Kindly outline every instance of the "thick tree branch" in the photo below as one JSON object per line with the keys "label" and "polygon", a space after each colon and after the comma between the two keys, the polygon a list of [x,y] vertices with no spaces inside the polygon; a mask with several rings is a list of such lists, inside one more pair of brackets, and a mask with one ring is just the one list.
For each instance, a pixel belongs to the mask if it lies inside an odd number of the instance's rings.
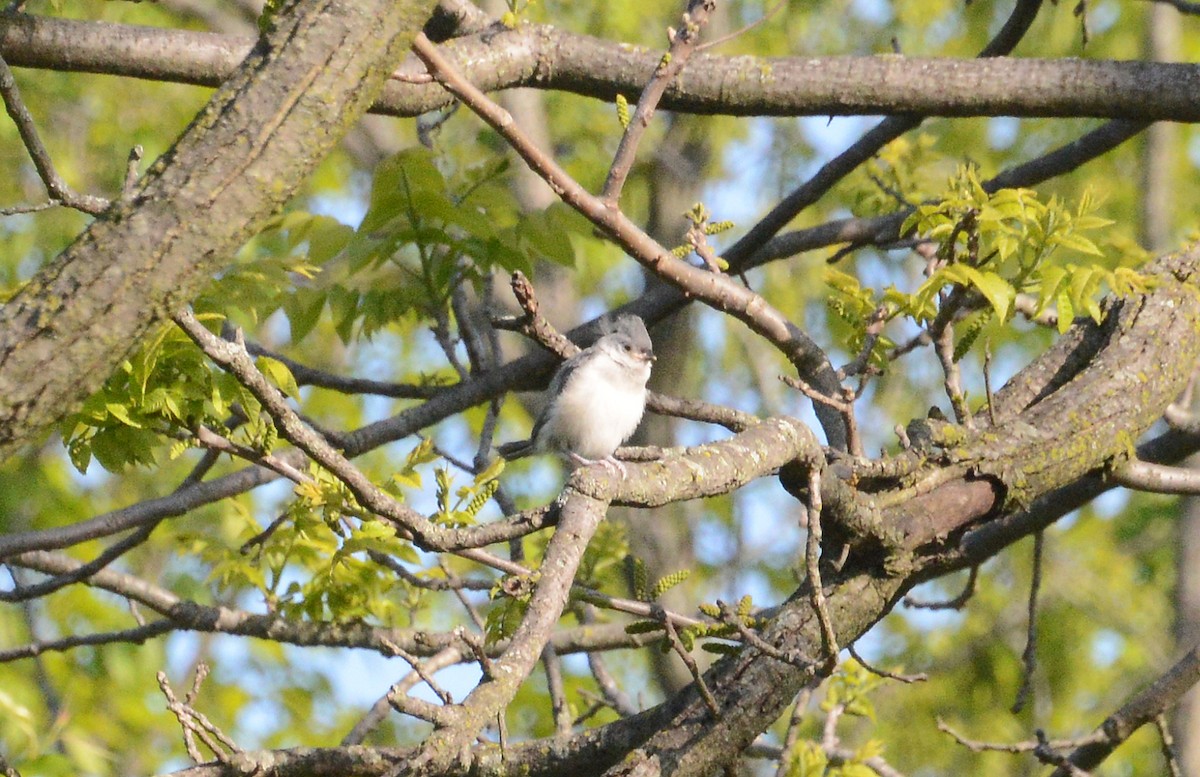
{"label": "thick tree branch", "polygon": [[[9,455],[95,390],[143,333],[202,289],[215,269],[290,196],[358,115],[365,111],[433,6],[432,0],[289,4],[275,19],[275,29],[260,42],[173,148],[151,168],[130,197],[121,199],[0,310],[0,458]],[[0,24],[13,24],[14,16],[3,16]]]}
{"label": "thick tree branch", "polygon": [[[940,546],[991,514],[985,527],[1025,513],[1024,505],[1051,491],[1078,483],[1126,449],[1120,441],[1137,439],[1189,380],[1200,344],[1192,334],[1200,324],[1200,300],[1193,277],[1200,271],[1200,247],[1158,260],[1146,270],[1161,280],[1156,290],[1111,305],[1105,327],[1077,324],[1087,330],[1107,330],[1102,346],[1066,389],[1042,396],[999,428],[968,434],[961,445],[948,446],[945,459],[934,455],[932,480],[912,491],[906,488],[872,497],[880,539],[896,544],[890,555],[872,557],[870,547],[852,551],[847,567],[827,582],[826,605],[844,643],[853,641],[894,606],[906,589],[934,570],[948,571]],[[727,764],[784,710],[811,675],[796,665],[774,661],[749,647],[741,655],[721,661],[705,676],[722,714],[714,717],[693,690],[685,690],[680,714],[610,774],[636,774],[641,769],[681,775],[701,775]],[[824,638],[805,585],[783,605],[762,638],[780,650],[818,656]],[[1037,529],[1030,520],[1021,524],[1018,536],[1006,532],[1000,547]],[[945,479],[956,461],[970,462],[962,474]],[[821,490],[837,494],[838,486],[828,476]],[[1006,471],[994,470],[988,461],[1005,462]],[[1128,369],[1130,363],[1145,365],[1143,372]]]}
{"label": "thick tree branch", "polygon": [[[1095,117],[1144,121],[1200,121],[1200,108],[1192,97],[1200,88],[1200,65],[1176,63],[1020,59],[956,60],[897,56],[808,58],[727,57],[698,54],[664,94],[660,107],[678,112],[750,116],[919,114],[929,116]],[[13,66],[95,73],[214,86],[224,83],[253,41],[230,36],[19,15],[0,16],[0,51]],[[662,53],[537,25],[523,25],[515,30],[492,30],[446,43],[447,55],[470,81],[486,92],[522,86],[567,91],[611,102],[619,94],[638,94],[659,63]],[[414,116],[446,106],[450,99],[435,85],[391,81],[371,110],[394,116]],[[421,69],[412,59],[399,72],[413,74]]]}

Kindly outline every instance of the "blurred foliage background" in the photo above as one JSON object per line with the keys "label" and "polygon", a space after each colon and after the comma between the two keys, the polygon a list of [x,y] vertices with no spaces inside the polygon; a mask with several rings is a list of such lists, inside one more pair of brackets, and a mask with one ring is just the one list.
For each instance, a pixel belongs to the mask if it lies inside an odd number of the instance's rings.
{"label": "blurred foliage background", "polygon": [[[419,142],[413,121],[372,118],[328,161],[277,223],[248,244],[195,307],[246,328],[247,337],[304,364],[341,374],[432,388],[458,379],[437,338],[455,330],[454,287],[466,274],[473,293],[508,300],[503,278],[514,268],[531,273],[552,321],[563,330],[633,298],[645,283],[636,266],[524,178],[520,162],[467,111],[457,111]],[[838,681],[862,698],[840,729],[848,746],[878,748],[905,775],[1017,775],[1043,772],[1030,758],[970,752],[936,728],[939,717],[968,737],[991,741],[1024,740],[1035,727],[1063,737],[1088,730],[1172,661],[1181,505],[1173,500],[1114,493],[1048,530],[1038,616],[1038,662],[1029,703],[1016,715],[1031,574],[1031,542],[1023,542],[981,567],[975,595],[958,611],[899,606],[858,647],[873,664],[931,676],[923,685],[872,682],[851,666]],[[159,668],[181,687],[201,660],[214,667],[198,706],[243,746],[334,745],[408,665],[361,652],[303,649],[223,636],[179,633],[138,645],[90,647],[0,663],[0,745],[25,775],[148,774],[185,765],[181,738],[155,683]],[[353,561],[354,540],[278,483],[168,521],[118,565],[199,602],[404,626],[445,629],[464,618],[446,596],[398,586],[383,570]],[[61,430],[60,435],[0,468],[0,532],[59,526],[167,493],[184,478],[201,454],[160,434],[163,416],[220,418],[245,397],[176,336],[166,332]],[[624,210],[672,246],[686,226],[682,211],[702,200],[717,220],[734,220],[733,240],[777,199],[875,122],[875,118],[733,119],[659,114],[624,195]],[[790,594],[802,572],[803,535],[791,500],[774,483],[759,483],[729,497],[660,511],[627,511],[609,521],[591,549],[595,585],[628,596],[622,555],[643,558],[652,579],[686,568],[692,574],[669,593],[676,609],[749,595],[762,607]],[[770,17],[715,49],[719,54],[972,56],[1002,24],[1012,4],[990,0],[844,0],[735,2],[722,3],[712,36]],[[148,161],[164,152],[208,96],[204,89],[108,77],[21,70],[17,79],[61,173],[76,189],[110,195],[119,189],[129,148],[141,143]],[[960,165],[969,161],[984,178],[1081,135],[1097,121],[930,118],[799,216],[796,226],[879,212],[941,194]],[[662,358],[655,380],[675,395],[701,397],[755,413],[812,416],[806,400],[776,381],[786,365],[738,323],[695,305],[654,333]],[[484,416],[478,408],[427,430],[432,447],[402,441],[369,454],[359,463],[380,482],[389,481],[418,509],[456,519],[449,493],[482,485],[442,457],[471,462]],[[1111,267],[1135,264],[1143,255],[1143,136],[1077,171],[1037,187],[1042,200],[1096,198],[1096,215],[1114,222],[1092,238]],[[1130,0],[1045,5],[1016,56],[1127,59],[1145,57],[1149,4]],[[612,104],[548,92],[525,100],[517,120],[532,123],[570,173],[594,191],[602,181],[621,131]],[[750,283],[843,362],[853,359],[854,329],[828,305],[827,250],[801,255],[751,273]],[[72,585],[43,600],[0,606],[0,652],[36,640],[129,627],[129,614],[116,597]],[[523,20],[658,48],[681,6],[664,0],[540,1],[521,10]],[[935,357],[924,348],[891,365],[859,403],[868,452],[897,448],[891,428],[946,402]],[[253,31],[254,11],[238,1],[138,3],[30,0],[28,12],[167,27]],[[0,219],[0,279],[10,292],[64,247],[86,223],[79,213],[54,209]],[[1200,136],[1193,127],[1174,127],[1165,142],[1171,165],[1167,247],[1196,236]],[[351,429],[391,415],[419,400],[344,394],[306,386],[297,390],[303,412],[329,429]],[[674,656],[622,650],[608,657],[609,668],[644,708],[687,679]],[[925,263],[912,252],[861,250],[842,258],[837,268],[873,288],[917,289]],[[995,386],[1052,341],[1055,334],[1018,321],[987,330]],[[10,182],[0,207],[40,201],[44,195],[11,123],[0,121],[0,177]],[[546,736],[554,731],[542,675],[532,677],[508,714],[509,737]],[[505,472],[504,483],[522,506],[547,502],[561,481],[557,463],[542,459]],[[1162,768],[1156,739],[1143,731],[1108,761],[1101,775],[1150,774]],[[644,433],[653,445],[692,444],[715,436],[711,427],[655,419]],[[568,698],[581,714],[598,691],[581,656],[566,660]],[[527,434],[537,399],[508,399],[498,436],[510,440]],[[424,725],[393,717],[369,737],[372,744],[418,742]],[[965,573],[918,588],[920,600],[953,599],[965,584]],[[238,549],[284,513],[293,520],[255,554]],[[978,348],[962,362],[969,394],[982,396],[982,359]],[[811,701],[803,732],[819,740],[827,687]],[[458,698],[478,674],[462,666],[439,675]],[[447,572],[416,553],[408,561],[424,575],[473,574],[464,564]],[[1200,38],[1185,35],[1174,58],[1195,61]],[[251,423],[239,430],[249,443],[268,433]],[[900,322],[887,335],[898,343],[915,332]],[[89,542],[69,552],[91,559],[102,546]],[[471,596],[485,614],[495,606],[484,593]],[[747,768],[762,774],[775,766],[749,760]],[[505,334],[507,354],[527,346]],[[242,466],[223,460],[214,475]]]}

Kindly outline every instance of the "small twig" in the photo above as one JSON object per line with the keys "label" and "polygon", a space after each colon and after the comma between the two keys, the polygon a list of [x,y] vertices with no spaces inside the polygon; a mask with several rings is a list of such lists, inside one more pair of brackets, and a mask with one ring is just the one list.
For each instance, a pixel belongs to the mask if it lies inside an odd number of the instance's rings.
{"label": "small twig", "polygon": [[913,351],[919,348],[927,346],[933,342],[927,330],[922,330],[905,342],[895,347],[887,353],[886,357],[889,362],[895,361]]}
{"label": "small twig", "polygon": [[562,662],[552,644],[547,642],[543,648],[541,658],[545,671],[553,718],[557,735],[561,737],[567,736],[572,732],[573,724],[565,694],[562,670]]}
{"label": "small twig", "polygon": [[539,311],[539,304],[532,283],[520,270],[512,272],[511,287],[518,303],[526,315],[517,318],[493,320],[493,325],[498,328],[520,332],[551,352],[565,360],[579,352],[579,347],[555,329]]}
{"label": "small twig", "polygon": [[400,399],[430,399],[446,386],[402,384],[336,375],[303,364],[254,342],[248,340],[245,345],[248,352],[254,356],[265,356],[280,362],[287,366],[299,387],[309,385],[334,391],[345,394],[368,394]]}
{"label": "small twig", "polygon": [[1038,729],[1034,732],[1037,739],[1037,747],[1032,751],[1037,759],[1045,764],[1058,767],[1059,770],[1063,770],[1071,777],[1091,777],[1091,773],[1072,763],[1068,756],[1056,752],[1048,741],[1042,729]]}
{"label": "small twig", "polygon": [[937,610],[950,609],[961,610],[975,593],[978,577],[978,566],[972,566],[969,571],[968,579],[961,594],[950,600],[941,602],[928,602],[917,600],[910,596],[906,596],[903,601],[906,606],[922,609]]}
{"label": "small twig", "polygon": [[744,621],[728,603],[718,600],[716,605],[720,608],[721,621],[734,627],[738,632],[744,643],[777,660],[788,663],[810,672],[816,668],[816,663],[796,650],[782,651],[777,647],[765,641],[754,629],[746,625]]}
{"label": "small twig", "polygon": [[140,644],[151,638],[174,631],[179,628],[177,624],[170,620],[165,619],[128,629],[84,635],[72,635],[54,640],[33,642],[19,647],[0,651],[0,664],[37,656],[47,652],[61,652],[78,647],[111,644]]}
{"label": "small twig", "polygon": [[[604,703],[623,717],[636,714],[640,711],[627,694],[621,689],[620,685],[608,670],[603,655],[596,651],[587,651],[587,658],[590,671],[602,694]],[[578,617],[583,625],[591,625],[597,622],[595,607],[589,604],[585,604],[578,608]]]}
{"label": "small twig", "polygon": [[134,146],[130,151],[127,159],[125,176],[123,180],[121,195],[121,200],[126,201],[132,198],[133,192],[139,179],[138,167],[143,158],[144,148],[139,144]]}
{"label": "small twig", "polygon": [[696,51],[704,51],[723,44],[740,36],[760,25],[766,22],[787,4],[787,0],[779,0],[776,4],[762,14],[759,18],[737,30],[698,46]]}
{"label": "small twig", "polygon": [[596,695],[585,689],[581,689],[577,692],[585,700],[591,700],[589,706],[578,716],[573,720],[573,726],[581,726],[591,719],[597,714],[608,706],[604,700],[597,697]]}
{"label": "small twig", "polygon": [[835,664],[840,650],[827,607],[819,567],[819,559],[821,536],[821,523],[822,501],[820,493],[821,481],[821,471],[815,465],[809,475],[808,535],[806,545],[806,566],[812,593],[812,604],[817,613],[821,628],[823,644],[826,655],[826,661],[831,665]]}
{"label": "small twig", "polygon": [[954,359],[954,328],[952,322],[948,320],[933,336],[933,344],[944,374],[944,387],[951,404],[957,423],[970,427],[972,426],[971,414],[966,402],[962,387],[961,374],[958,363]]}
{"label": "small twig", "polygon": [[38,212],[60,206],[63,203],[53,200],[45,202],[31,205],[17,205],[4,208],[0,208],[0,216],[7,216],[32,213]]}
{"label": "small twig", "polygon": [[255,548],[261,548],[272,535],[285,523],[290,519],[287,513],[282,513],[274,519],[262,530],[244,542],[239,548],[239,553],[245,555]]}
{"label": "small twig", "polygon": [[474,626],[481,632],[486,631],[486,622],[472,602],[468,599],[465,593],[467,586],[465,582],[460,580],[450,568],[444,558],[438,558],[438,566],[446,576],[446,580],[449,588],[465,609]]}
{"label": "small twig", "polygon": [[1003,752],[1017,754],[1034,752],[1040,747],[1047,747],[1055,749],[1066,749],[1079,747],[1101,741],[1106,737],[1102,732],[1094,732],[1084,737],[1069,740],[1035,741],[1023,741],[1012,743],[993,743],[969,739],[954,730],[939,717],[937,721],[938,729],[952,737],[957,743],[975,752]]}
{"label": "small twig", "polygon": [[697,203],[684,215],[689,221],[689,226],[684,235],[685,242],[703,262],[710,272],[717,273],[722,272],[722,261],[708,240],[709,230],[709,213],[702,203]]}
{"label": "small twig", "polygon": [[440,307],[436,307],[432,312],[434,323],[430,328],[449,365],[453,368],[460,380],[468,380],[471,373],[458,357],[455,339],[451,332],[448,312]]}
{"label": "small twig", "polygon": [[488,654],[483,639],[476,634],[468,632],[461,627],[454,629],[454,635],[462,639],[470,648],[474,656],[479,663],[484,678],[494,678],[494,667],[492,659]]}
{"label": "small twig", "polygon": [[202,661],[195,667],[192,685],[185,697],[183,703],[187,705],[191,705],[195,703],[203,683],[210,673],[209,665],[206,662]]}
{"label": "small twig", "polygon": [[236,443],[206,426],[200,425],[194,431],[195,440],[209,450],[222,452],[264,467],[297,484],[312,483],[312,478],[279,458],[256,449]]}
{"label": "small twig", "polygon": [[837,725],[845,710],[845,704],[834,704],[828,709],[825,720],[822,726],[822,730],[821,747],[827,752],[838,748],[839,744],[839,739],[836,731]]}
{"label": "small twig", "polygon": [[423,661],[403,649],[392,641],[384,639],[382,643],[392,654],[405,660],[422,681],[430,688],[445,705],[450,705],[454,703],[452,695],[441,687],[434,679],[431,673],[427,672]]}
{"label": "small twig", "polygon": [[1170,777],[1182,777],[1183,773],[1174,746],[1174,739],[1167,721],[1165,715],[1159,714],[1153,719],[1160,738],[1161,750]]}
{"label": "small twig", "polygon": [[620,141],[600,196],[603,201],[615,207],[620,197],[621,191],[634,162],[638,145],[666,89],[682,70],[699,43],[699,34],[716,4],[715,0],[690,0],[684,13],[679,30],[668,30],[669,48],[642,92],[636,108]]}
{"label": "small twig", "polygon": [[1027,608],[1027,642],[1022,655],[1022,662],[1024,670],[1024,677],[1011,711],[1015,714],[1020,712],[1024,707],[1032,690],[1033,674],[1036,668],[1037,632],[1037,599],[1041,583],[1044,545],[1044,532],[1039,531],[1034,534],[1031,585]]}
{"label": "small twig", "polygon": [[[339,744],[345,746],[361,744],[368,734],[384,720],[393,708],[388,700],[392,695],[403,696],[419,683],[423,681],[421,675],[414,671],[409,671],[406,675],[390,687],[388,691],[373,704],[371,708],[356,724]],[[423,662],[423,671],[429,675],[441,669],[462,661],[462,654],[458,648],[446,648]]]}
{"label": "small twig", "polygon": [[984,344],[984,352],[983,375],[989,422],[992,426],[996,425],[997,421],[994,408],[993,393],[990,372],[992,357],[990,340]]}
{"label": "small twig", "polygon": [[694,659],[684,647],[675,627],[669,618],[664,617],[660,620],[664,626],[668,639],[672,648],[685,664],[693,678],[700,694],[706,706],[716,719],[722,718],[720,709],[699,668]]}
{"label": "small twig", "polygon": [[590,670],[603,696],[604,703],[624,718],[638,713],[638,708],[621,688],[617,681],[609,672],[603,657],[599,652],[589,651],[587,657]]}
{"label": "small twig", "polygon": [[197,676],[187,697],[187,701],[181,702],[176,698],[164,672],[160,671],[155,675],[160,688],[168,702],[168,710],[175,716],[182,728],[187,752],[194,762],[201,763],[205,760],[201,755],[195,741],[195,736],[199,738],[213,754],[218,762],[228,764],[233,753],[241,752],[241,749],[203,714],[194,709],[191,705],[203,679],[201,673],[207,676],[207,667],[202,664],[197,669]]}
{"label": "small twig", "polygon": [[854,644],[852,643],[846,646],[849,653],[861,666],[871,673],[875,675],[908,684],[927,681],[929,676],[925,673],[920,673],[909,675],[895,673],[878,668],[867,662],[857,651]]}
{"label": "small twig", "polygon": [[[165,672],[159,671],[156,676],[160,687],[168,702],[168,709],[175,715],[182,729],[186,751],[193,762],[199,764],[205,760],[197,747],[192,725],[189,717],[182,711],[183,706],[176,698],[167,680]],[[227,758],[227,754],[222,753],[216,757],[223,762]]]}
{"label": "small twig", "polygon": [[878,340],[882,333],[887,322],[887,310],[884,306],[880,306],[867,318],[864,341],[856,358],[851,362],[845,365],[836,372],[840,381],[853,376],[868,373],[870,365],[870,357]]}
{"label": "small twig", "polygon": [[101,214],[109,208],[110,203],[103,198],[75,193],[56,172],[48,151],[41,141],[32,117],[21,96],[13,74],[6,61],[0,56],[0,94],[3,98],[7,112],[12,119],[38,173],[51,198],[61,204],[94,216]]}
{"label": "small twig", "polygon": [[781,752],[778,757],[779,761],[774,777],[786,777],[790,772],[790,766],[795,748],[801,740],[800,729],[811,694],[811,690],[806,688],[799,693],[794,702]]}
{"label": "small twig", "polygon": [[851,455],[858,457],[864,457],[863,445],[858,430],[852,400],[831,397],[818,390],[799,377],[781,375],[779,379],[787,385],[800,391],[812,400],[830,407],[841,414],[846,427],[847,447]]}
{"label": "small twig", "polygon": [[408,570],[399,561],[384,553],[374,550],[368,550],[367,554],[372,561],[385,567],[401,578],[407,584],[425,590],[442,592],[447,591],[464,590],[489,591],[495,584],[493,580],[469,579],[454,576],[450,578],[423,577]]}

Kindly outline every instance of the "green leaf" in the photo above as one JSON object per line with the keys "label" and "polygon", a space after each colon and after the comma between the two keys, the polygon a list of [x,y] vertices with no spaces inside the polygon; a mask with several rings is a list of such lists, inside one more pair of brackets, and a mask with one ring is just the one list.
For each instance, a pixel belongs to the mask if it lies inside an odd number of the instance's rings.
{"label": "green leaf", "polygon": [[1008,282],[998,274],[993,272],[979,272],[971,268],[966,268],[972,271],[969,275],[973,286],[984,296],[995,311],[1001,323],[1007,320],[1010,312],[1012,303],[1015,299],[1016,291]]}
{"label": "green leaf", "polygon": [[268,380],[288,396],[295,397],[299,396],[299,388],[293,375],[287,365],[280,361],[266,356],[261,356],[256,359],[256,366]]}
{"label": "green leaf", "polygon": [[1058,318],[1057,324],[1057,328],[1060,334],[1065,334],[1072,324],[1075,316],[1074,309],[1069,291],[1066,287],[1059,291],[1056,302]]}
{"label": "green leaf", "polygon": [[129,408],[121,404],[113,402],[105,403],[105,408],[109,414],[128,426],[141,429],[142,425],[131,418],[129,414]]}
{"label": "green leaf", "polygon": [[1089,239],[1075,232],[1067,232],[1056,235],[1051,241],[1052,243],[1087,255],[1103,257],[1103,252]]}

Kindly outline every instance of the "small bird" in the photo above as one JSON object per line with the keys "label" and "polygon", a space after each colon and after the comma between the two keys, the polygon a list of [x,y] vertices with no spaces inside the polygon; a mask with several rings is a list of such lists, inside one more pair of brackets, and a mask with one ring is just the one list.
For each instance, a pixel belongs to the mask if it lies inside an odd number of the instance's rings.
{"label": "small bird", "polygon": [[547,390],[547,403],[535,423],[530,439],[502,444],[496,450],[508,461],[537,452],[552,451],[562,455],[576,467],[597,463],[625,472],[624,466],[612,454],[636,429],[643,415],[646,399],[646,386],[654,359],[651,341],[643,321],[637,315],[625,314],[604,324],[604,334],[592,345],[563,362],[554,375]]}

